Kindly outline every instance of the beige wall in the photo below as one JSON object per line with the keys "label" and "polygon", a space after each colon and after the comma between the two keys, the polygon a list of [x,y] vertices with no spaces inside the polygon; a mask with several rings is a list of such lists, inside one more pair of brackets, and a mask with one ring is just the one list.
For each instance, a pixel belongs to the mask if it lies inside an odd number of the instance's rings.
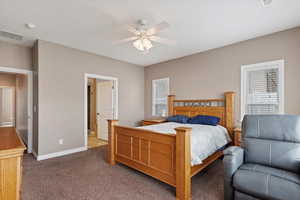
{"label": "beige wall", "polygon": [[24,69],[31,70],[32,66],[32,48],[28,47],[21,46],[1,41],[0,42],[0,66],[3,67],[10,67]]}
{"label": "beige wall", "polygon": [[221,48],[216,49],[170,61],[150,66],[145,68],[145,117],[151,117],[151,80],[166,77],[170,77],[170,92],[180,98],[190,99],[199,98],[221,97],[224,91],[233,91],[237,92],[236,105],[236,115],[239,119],[240,113],[240,83],[241,65],[250,64],[281,59],[285,59],[285,109],[286,113],[296,114],[300,114],[300,93],[297,91],[300,84],[300,28],[294,29],[242,42]]}
{"label": "beige wall", "polygon": [[[120,124],[129,125],[133,125],[144,117],[144,68],[123,62],[73,49],[59,45],[43,41],[38,41],[38,101],[39,105],[38,110],[38,117],[39,121],[38,128],[38,154],[43,155],[84,146],[84,77],[85,73],[116,77],[119,79],[119,114]],[[58,141],[60,138],[64,139],[64,144],[60,146]]]}

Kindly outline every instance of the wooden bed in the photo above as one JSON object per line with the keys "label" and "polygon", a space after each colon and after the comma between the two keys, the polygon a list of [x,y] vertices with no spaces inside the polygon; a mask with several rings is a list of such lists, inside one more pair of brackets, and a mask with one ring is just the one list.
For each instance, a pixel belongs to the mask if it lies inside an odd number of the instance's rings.
{"label": "wooden bed", "polygon": [[[190,140],[191,128],[183,127],[176,128],[176,135],[163,134],[147,130],[122,126],[118,126],[118,120],[108,120],[109,124],[108,151],[108,163],[114,165],[118,162],[142,172],[168,184],[176,187],[176,199],[181,200],[187,200],[191,199],[191,178],[207,166],[222,156],[222,151],[217,151],[206,159],[199,165],[191,166],[191,155]],[[232,139],[234,119],[234,92],[226,92],[223,99],[190,100],[175,100],[175,95],[169,95],[168,100],[168,108],[169,116],[174,115],[185,115],[190,117],[198,115],[207,115],[216,116],[221,119],[219,124],[226,127]]]}

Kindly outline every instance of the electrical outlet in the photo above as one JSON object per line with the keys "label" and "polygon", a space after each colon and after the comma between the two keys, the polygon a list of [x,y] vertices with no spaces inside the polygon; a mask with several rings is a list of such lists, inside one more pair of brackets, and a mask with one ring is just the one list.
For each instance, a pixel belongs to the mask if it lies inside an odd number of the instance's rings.
{"label": "electrical outlet", "polygon": [[59,139],[59,144],[62,145],[64,141],[62,140],[64,139]]}

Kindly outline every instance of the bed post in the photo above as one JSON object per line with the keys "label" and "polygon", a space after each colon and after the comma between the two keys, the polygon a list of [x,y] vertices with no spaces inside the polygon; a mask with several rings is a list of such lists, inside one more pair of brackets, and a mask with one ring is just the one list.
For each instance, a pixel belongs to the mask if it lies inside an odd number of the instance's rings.
{"label": "bed post", "polygon": [[234,123],[234,103],[235,93],[233,92],[225,92],[225,109],[226,117],[225,115],[226,123],[226,127],[228,130],[231,137],[231,139],[233,135]]}
{"label": "bed post", "polygon": [[118,124],[118,120],[108,120],[108,146],[107,157],[107,161],[110,165],[114,165],[116,164],[115,159],[115,128],[114,126]]}
{"label": "bed post", "polygon": [[176,131],[176,199],[179,200],[190,200],[191,198],[191,153],[190,140],[191,130],[193,129],[186,127],[179,127],[175,129]]}
{"label": "bed post", "polygon": [[174,105],[175,95],[168,95],[168,116],[170,116],[174,115],[173,111]]}

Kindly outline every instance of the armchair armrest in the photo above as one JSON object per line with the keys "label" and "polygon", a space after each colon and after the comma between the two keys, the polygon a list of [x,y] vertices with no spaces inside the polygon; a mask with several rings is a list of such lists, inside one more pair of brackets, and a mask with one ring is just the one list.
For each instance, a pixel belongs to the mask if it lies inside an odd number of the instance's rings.
{"label": "armchair armrest", "polygon": [[234,146],[232,146],[224,150],[224,157],[223,161],[225,173],[225,178],[227,178],[231,179],[232,176],[239,167],[243,164],[244,160],[244,149],[243,149],[240,147]]}
{"label": "armchair armrest", "polygon": [[238,168],[243,164],[244,160],[244,149],[240,148],[242,147],[234,146],[232,146],[224,150],[224,157],[223,161],[224,169],[224,199],[227,200],[232,200],[233,198],[232,178],[232,177]]}

